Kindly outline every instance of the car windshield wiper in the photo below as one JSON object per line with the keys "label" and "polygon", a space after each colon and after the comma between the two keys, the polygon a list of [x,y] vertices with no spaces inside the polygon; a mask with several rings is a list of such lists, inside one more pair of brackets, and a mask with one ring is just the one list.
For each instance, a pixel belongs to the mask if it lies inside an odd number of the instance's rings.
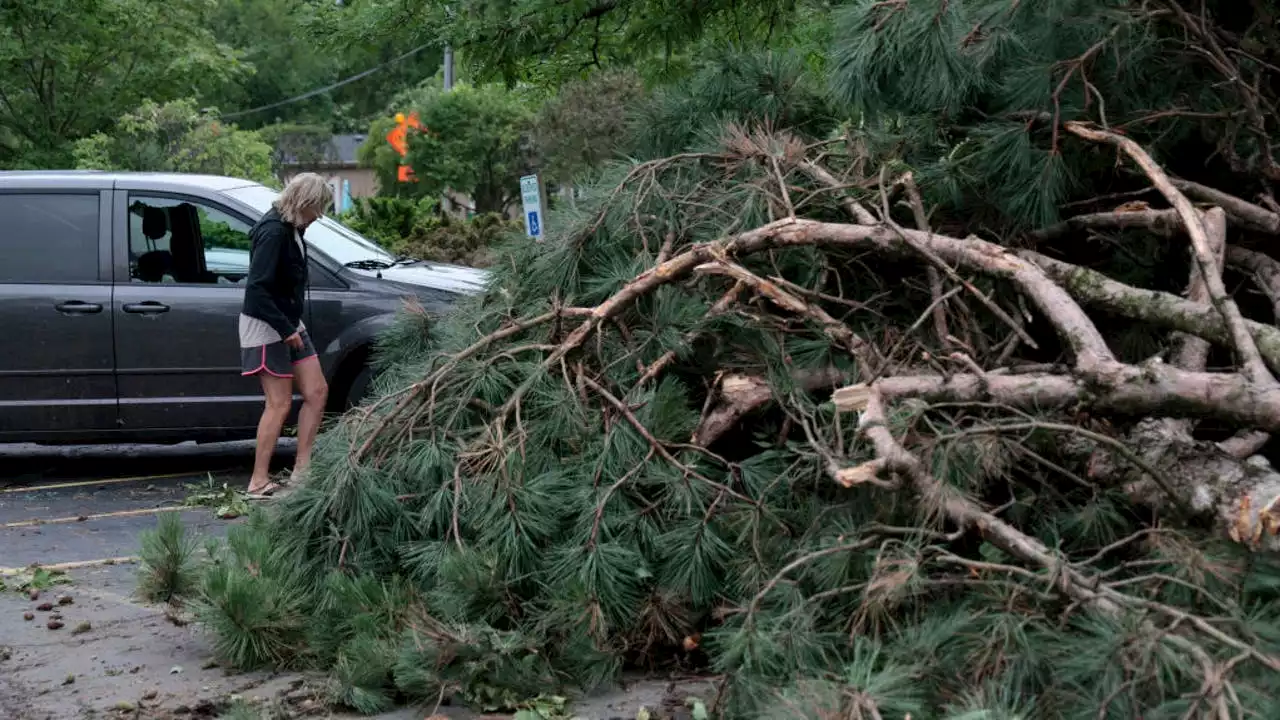
{"label": "car windshield wiper", "polygon": [[344,267],[356,269],[369,270],[379,270],[388,269],[394,267],[394,263],[389,263],[385,261],[376,259],[365,259],[344,263]]}

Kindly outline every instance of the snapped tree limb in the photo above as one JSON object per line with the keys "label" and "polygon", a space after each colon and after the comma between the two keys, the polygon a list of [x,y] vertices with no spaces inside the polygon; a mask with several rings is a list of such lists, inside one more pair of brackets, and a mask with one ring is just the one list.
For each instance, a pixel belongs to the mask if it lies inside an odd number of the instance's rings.
{"label": "snapped tree limb", "polygon": [[1195,259],[1207,285],[1209,295],[1215,307],[1222,313],[1247,376],[1256,383],[1276,383],[1263,362],[1245,326],[1244,319],[1234,301],[1227,292],[1219,271],[1215,270],[1213,245],[1208,236],[1201,216],[1182,192],[1178,190],[1164,171],[1139,144],[1127,137],[1077,122],[1069,122],[1066,126],[1068,130],[1088,140],[1114,145],[1131,157],[1176,210],[1190,237]]}

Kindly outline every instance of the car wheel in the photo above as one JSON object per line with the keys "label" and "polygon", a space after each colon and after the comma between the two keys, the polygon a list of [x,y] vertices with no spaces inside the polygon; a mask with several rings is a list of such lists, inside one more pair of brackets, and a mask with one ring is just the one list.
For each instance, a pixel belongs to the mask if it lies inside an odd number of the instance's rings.
{"label": "car wheel", "polygon": [[346,401],[346,410],[357,406],[365,399],[371,388],[372,379],[374,374],[373,368],[369,364],[365,364],[353,379],[348,389]]}

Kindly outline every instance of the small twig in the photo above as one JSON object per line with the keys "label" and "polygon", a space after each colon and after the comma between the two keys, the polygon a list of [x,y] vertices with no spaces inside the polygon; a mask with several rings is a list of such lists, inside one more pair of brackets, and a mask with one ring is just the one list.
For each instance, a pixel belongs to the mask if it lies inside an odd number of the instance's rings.
{"label": "small twig", "polygon": [[1091,440],[1107,445],[1150,477],[1168,497],[1188,518],[1195,514],[1189,505],[1177,495],[1159,472],[1118,440],[1074,425],[1036,421],[1031,422],[1005,423],[969,428],[938,436],[937,441],[949,440],[976,434],[985,434],[1038,429],[1076,434]]}
{"label": "small twig", "polygon": [[[677,357],[676,351],[670,349],[648,366],[644,371],[631,392],[632,394],[664,371]],[[707,319],[721,315],[732,305],[736,302],[746,286],[740,282],[736,282],[732,288],[721,296],[711,307],[706,314]],[[682,340],[686,343],[691,343],[699,334],[695,332],[686,334]]]}
{"label": "small twig", "polygon": [[758,505],[757,501],[703,475],[674,457],[670,452],[639,420],[628,406],[593,379],[584,375],[581,381],[612,405],[627,421],[651,446],[656,453],[665,460],[678,468],[688,476],[694,477],[707,484],[753,506]]}
{"label": "small twig", "polygon": [[861,369],[873,365],[869,353],[874,349],[844,324],[816,305],[803,301],[774,284],[767,281],[726,257],[721,257],[717,261],[700,265],[694,270],[699,273],[726,275],[751,288],[785,310],[810,319],[819,324],[830,338],[858,361]]}
{"label": "small twig", "polygon": [[453,478],[453,495],[451,525],[452,533],[459,551],[463,549],[463,545],[460,532],[459,519],[459,507],[462,490],[461,481],[461,468],[460,464],[455,463]]}
{"label": "small twig", "polygon": [[[994,314],[1005,323],[1031,348],[1039,350],[1039,346],[1031,336],[1003,310],[973,285],[964,279],[944,261],[923,244],[911,237],[889,216],[887,195],[882,182],[881,191],[884,218],[883,223],[893,230],[900,239],[942,271],[954,282],[958,283],[973,295]],[[930,232],[929,239],[934,236]]]}
{"label": "small twig", "polygon": [[962,290],[962,287],[957,286],[943,295],[935,298],[928,308],[923,311],[913,323],[899,338],[885,355],[885,362],[880,365],[867,382],[872,382],[880,377],[890,369],[890,364],[907,340],[931,315],[933,310]]}
{"label": "small twig", "polygon": [[867,548],[875,544],[878,538],[870,537],[853,542],[839,544],[808,553],[790,562],[777,572],[761,589],[752,599],[745,611],[746,619],[748,623],[754,618],[760,604],[767,595],[790,573],[796,569],[816,560],[835,554],[850,552]]}
{"label": "small twig", "polygon": [[[842,194],[840,199],[847,211],[859,224],[868,225],[876,225],[877,221],[873,214],[850,196]],[[833,189],[844,187],[841,183],[824,168],[814,162],[805,162],[799,166],[817,181]]]}
{"label": "small twig", "polygon": [[[928,281],[933,301],[934,330],[940,343],[946,345],[946,340],[950,334],[946,323],[946,311],[943,305],[942,281],[935,266],[926,267]],[[907,172],[900,179],[905,188],[913,214],[915,223],[918,230],[928,233],[931,239],[932,232],[924,206],[922,197],[914,180],[913,173]]]}
{"label": "small twig", "polygon": [[788,211],[788,217],[795,218],[796,214],[795,206],[792,202],[785,178],[776,157],[770,154],[769,159],[781,192],[783,201]]}
{"label": "small twig", "polygon": [[1090,565],[1101,559],[1107,554],[1137,540],[1147,537],[1149,535],[1167,533],[1171,531],[1160,528],[1144,528],[1126,537],[1109,544],[1100,549],[1093,555],[1087,559],[1075,564],[1082,567]]}

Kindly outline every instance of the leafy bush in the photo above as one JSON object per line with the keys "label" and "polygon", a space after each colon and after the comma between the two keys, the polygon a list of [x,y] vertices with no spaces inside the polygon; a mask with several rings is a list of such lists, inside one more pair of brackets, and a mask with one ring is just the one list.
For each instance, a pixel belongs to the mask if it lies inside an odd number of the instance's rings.
{"label": "leafy bush", "polygon": [[[449,93],[430,81],[396,98],[388,115],[374,119],[368,132],[369,138],[381,138],[396,125],[392,113],[418,114],[422,128],[408,132],[408,156],[402,159],[385,141],[365,142],[358,154],[362,166],[374,168],[384,193],[405,197],[435,197],[448,188],[471,196],[480,212],[498,212],[519,198],[519,178],[534,169],[532,148],[528,138],[533,119],[533,104],[528,92],[496,85],[457,85]],[[415,182],[398,182],[397,171],[402,162],[414,168]]]}
{"label": "leafy bush", "polygon": [[271,165],[272,149],[257,132],[242,130],[233,125],[220,122],[216,114],[199,110],[194,100],[186,99],[159,105],[148,100],[134,111],[119,118],[111,133],[100,132],[77,141],[74,148],[76,167],[82,169],[173,172],[224,175],[276,185]]}
{"label": "leafy bush", "polygon": [[520,222],[507,220],[497,213],[484,213],[463,221],[439,213],[437,201],[429,198],[419,199],[380,196],[358,200],[352,210],[344,215],[343,220],[348,226],[396,254],[432,261],[476,267],[488,267],[494,260],[493,249],[510,232],[519,230]]}

